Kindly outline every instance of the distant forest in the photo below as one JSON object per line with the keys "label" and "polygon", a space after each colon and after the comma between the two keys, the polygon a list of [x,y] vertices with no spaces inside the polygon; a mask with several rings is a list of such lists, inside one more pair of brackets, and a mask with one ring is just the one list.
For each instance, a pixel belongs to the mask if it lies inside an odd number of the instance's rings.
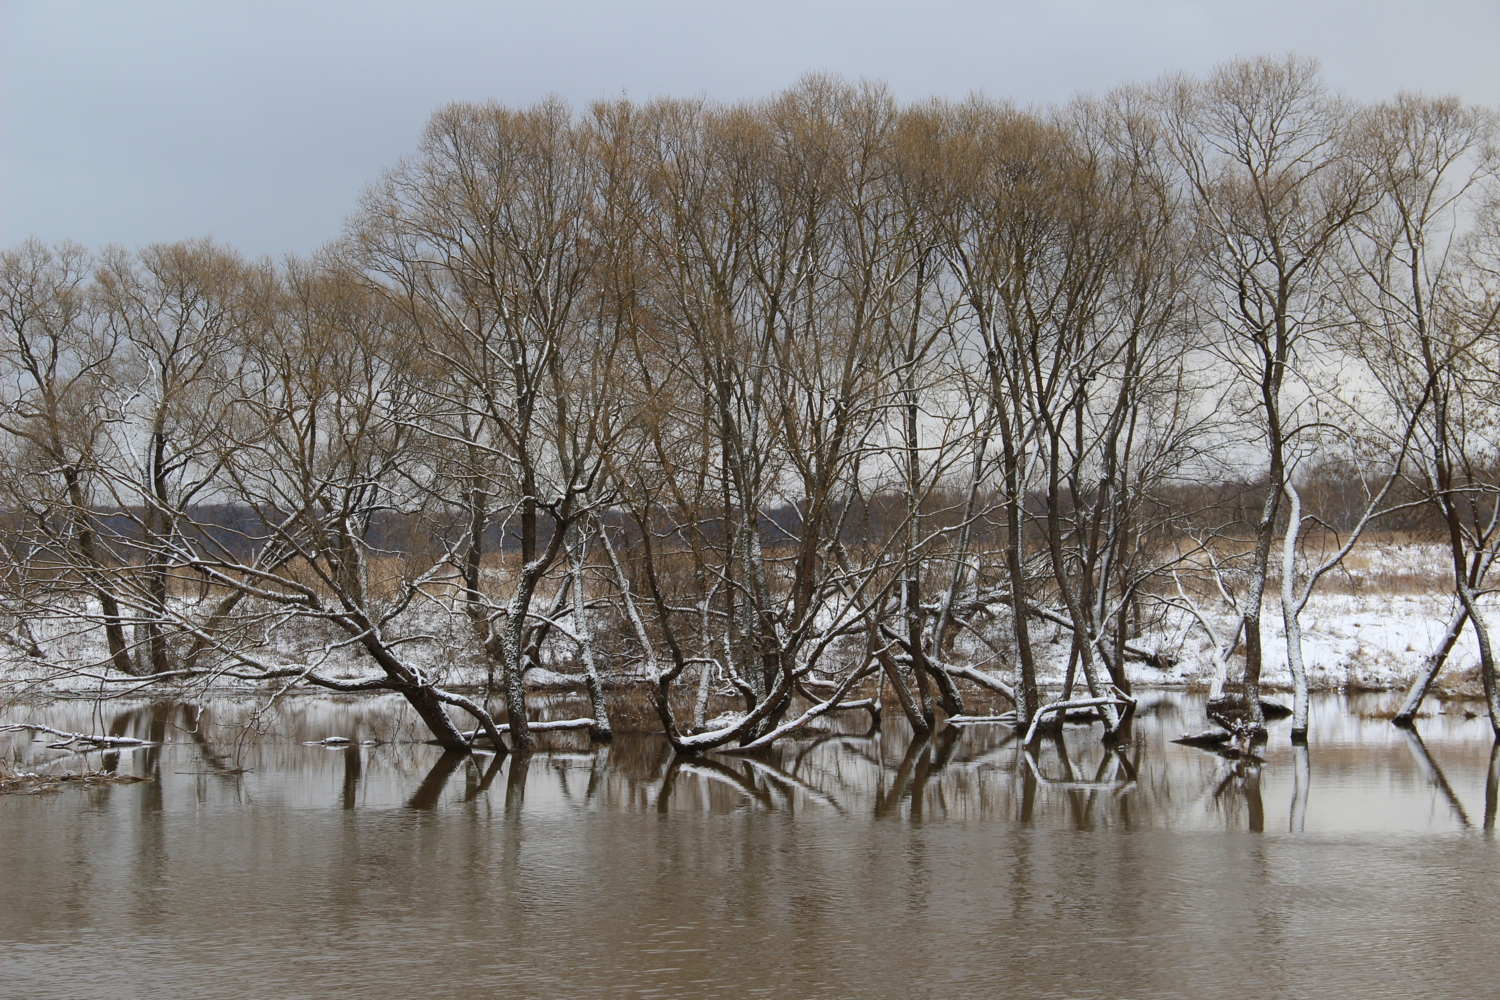
{"label": "distant forest", "polygon": [[[1500,548],[1500,124],[1492,111],[1416,94],[1368,105],[1331,94],[1310,61],[1264,57],[1040,110],[984,98],[899,102],[882,86],[813,76],[766,100],[447,105],[433,114],[416,152],[369,186],[340,238],[309,259],[251,260],[208,240],[99,251],[30,241],[0,254],[0,616],[12,659],[133,691],[147,678],[207,683],[223,679],[400,692],[444,746],[534,747],[524,674],[567,665],[591,694],[593,736],[610,736],[604,682],[627,675],[647,684],[662,727],[678,752],[764,746],[828,712],[878,708],[882,691],[918,733],[980,691],[1011,703],[1023,728],[1088,706],[1112,736],[1132,707],[1130,665],[1162,655],[1141,639],[1169,612],[1208,629],[1251,733],[1262,728],[1263,607],[1276,606],[1294,679],[1294,738],[1309,724],[1298,620],[1314,588],[1370,530],[1417,532],[1451,550],[1454,592],[1477,636],[1492,719],[1500,730],[1485,576]],[[1049,704],[1037,681],[1042,630],[1070,635],[1068,692]],[[494,713],[463,677],[498,683],[505,711]],[[710,699],[727,697],[743,709],[711,720]]]}

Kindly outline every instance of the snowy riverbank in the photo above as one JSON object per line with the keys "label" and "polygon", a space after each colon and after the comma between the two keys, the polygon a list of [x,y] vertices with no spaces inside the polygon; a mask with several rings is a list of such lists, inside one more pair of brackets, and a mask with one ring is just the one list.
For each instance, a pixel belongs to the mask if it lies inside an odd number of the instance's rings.
{"label": "snowy riverbank", "polygon": [[[1303,649],[1312,690],[1387,690],[1404,688],[1442,636],[1457,607],[1443,585],[1443,549],[1429,543],[1369,543],[1350,557],[1350,572],[1330,577],[1302,613]],[[11,619],[10,641],[0,647],[0,686],[7,695],[125,693],[137,688],[183,686],[224,690],[266,690],[269,682],[240,680],[229,676],[151,679],[133,677],[108,668],[102,629],[80,619],[52,618]],[[1184,611],[1167,608],[1154,626],[1131,643],[1160,654],[1172,666],[1161,668],[1135,660],[1126,664],[1133,682],[1155,687],[1208,687],[1214,676],[1213,646],[1204,629]],[[457,689],[477,689],[495,681],[484,662],[473,655],[467,620],[430,607],[400,624],[413,639],[402,648],[437,683]],[[249,648],[258,660],[282,667],[300,667],[343,680],[369,676],[373,670],[355,645],[331,641],[306,622],[289,621],[269,630]],[[997,607],[989,646],[964,636],[957,644],[954,657],[1009,680],[1015,669],[994,651],[1008,649],[1007,608]],[[1465,630],[1438,679],[1436,692],[1467,696],[1480,693],[1477,648],[1471,630]],[[1291,687],[1279,603],[1269,595],[1263,612],[1264,686],[1274,689]],[[1032,628],[1041,682],[1052,686],[1063,681],[1069,650],[1069,632],[1043,621]],[[527,671],[527,687],[540,690],[582,689],[580,666],[565,653],[544,655],[544,664]],[[640,663],[624,654],[606,657],[600,666],[607,685],[633,685],[643,680]],[[1233,629],[1235,618],[1223,601],[1200,608],[1221,637]],[[25,647],[34,639],[41,657],[29,655]],[[296,680],[283,677],[270,684],[273,690]],[[1243,653],[1236,653],[1230,670],[1237,669]]]}

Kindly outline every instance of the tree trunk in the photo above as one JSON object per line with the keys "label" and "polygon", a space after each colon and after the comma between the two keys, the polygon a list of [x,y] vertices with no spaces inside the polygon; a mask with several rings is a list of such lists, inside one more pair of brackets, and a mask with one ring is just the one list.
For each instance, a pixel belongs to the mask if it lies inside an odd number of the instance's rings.
{"label": "tree trunk", "polygon": [[1432,684],[1459,638],[1468,619],[1468,607],[1462,604],[1452,619],[1439,643],[1423,661],[1400,709],[1391,721],[1398,726],[1411,726]]}
{"label": "tree trunk", "polygon": [[1255,736],[1265,733],[1264,716],[1260,702],[1260,686],[1263,664],[1263,652],[1261,626],[1261,615],[1275,523],[1279,510],[1281,493],[1279,479],[1269,486],[1259,525],[1250,585],[1244,600],[1244,631],[1246,658],[1243,676],[1243,710],[1251,735]]}
{"label": "tree trunk", "polygon": [[1493,731],[1500,738],[1500,692],[1497,688],[1495,659],[1488,624],[1477,605],[1477,596],[1472,589],[1465,585],[1460,588],[1460,597],[1473,624],[1479,649],[1483,687]]}
{"label": "tree trunk", "polygon": [[1019,675],[1015,686],[1017,721],[1022,728],[1029,725],[1040,704],[1034,655],[1029,630],[1026,594],[1021,507],[1025,498],[1020,492],[1018,459],[1010,453],[1007,445],[1006,489],[1010,494],[1006,501],[1007,535],[1005,553],[1010,584],[1013,625]]}
{"label": "tree trunk", "polygon": [[612,739],[612,730],[604,699],[602,686],[596,666],[592,632],[584,592],[583,572],[585,551],[585,542],[580,538],[579,542],[569,550],[573,585],[574,630],[579,640],[580,656],[584,666],[586,683],[591,703],[592,715],[594,722],[589,731],[591,739],[598,742],[606,742]]}
{"label": "tree trunk", "polygon": [[409,685],[400,688],[402,694],[413,707],[431,732],[438,743],[445,751],[466,753],[470,751],[469,743],[453,723],[444,706],[430,690],[421,686]]}
{"label": "tree trunk", "polygon": [[118,603],[113,594],[102,582],[105,571],[98,553],[93,531],[88,521],[88,512],[83,498],[81,481],[76,468],[69,466],[63,470],[77,531],[76,540],[81,555],[87,568],[86,573],[91,582],[105,621],[106,638],[112,666],[124,674],[135,674],[126,641]]}
{"label": "tree trunk", "polygon": [[1297,490],[1289,482],[1283,485],[1289,502],[1288,520],[1283,541],[1280,594],[1289,667],[1294,683],[1294,702],[1291,738],[1294,744],[1305,743],[1307,738],[1309,702],[1308,683],[1302,653],[1302,638],[1300,626],[1300,610],[1295,599],[1296,546],[1300,531],[1301,499]]}

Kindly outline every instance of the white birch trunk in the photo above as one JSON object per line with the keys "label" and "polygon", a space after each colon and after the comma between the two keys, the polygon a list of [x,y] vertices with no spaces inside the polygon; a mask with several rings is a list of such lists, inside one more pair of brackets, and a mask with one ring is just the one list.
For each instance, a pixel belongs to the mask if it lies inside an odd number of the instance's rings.
{"label": "white birch trunk", "polygon": [[569,554],[573,579],[573,602],[574,630],[584,668],[586,684],[591,702],[591,710],[594,722],[590,730],[591,738],[601,741],[612,739],[612,731],[603,695],[602,685],[597,669],[592,632],[584,591],[584,561],[586,541],[581,537],[577,544],[569,549]]}
{"label": "white birch trunk", "polygon": [[1283,539],[1280,594],[1289,667],[1293,678],[1294,696],[1292,738],[1294,743],[1305,741],[1308,728],[1309,695],[1307,677],[1302,651],[1302,636],[1300,626],[1300,606],[1295,593],[1296,547],[1300,531],[1301,505],[1300,495],[1288,480],[1283,487],[1290,504],[1286,531]]}

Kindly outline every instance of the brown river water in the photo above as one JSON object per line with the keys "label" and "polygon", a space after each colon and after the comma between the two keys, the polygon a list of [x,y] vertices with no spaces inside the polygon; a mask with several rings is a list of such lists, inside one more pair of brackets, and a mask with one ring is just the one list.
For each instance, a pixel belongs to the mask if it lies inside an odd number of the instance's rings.
{"label": "brown river water", "polygon": [[[451,757],[416,742],[410,716],[391,700],[290,699],[257,716],[251,701],[119,706],[71,702],[8,710],[5,719],[160,739],[161,747],[73,756],[21,735],[0,746],[11,769],[141,772],[156,780],[0,796],[0,998],[208,998],[977,997],[1236,998],[1500,997],[1500,846],[1494,839],[1499,774],[1486,721],[1449,702],[1446,714],[1419,720],[1420,740],[1378,718],[1395,696],[1323,696],[1314,700],[1311,747],[1295,750],[1279,722],[1259,763],[1233,762],[1167,741],[1202,726],[1199,695],[1148,693],[1126,746],[1111,752],[1083,725],[1027,754],[1002,726],[950,728],[917,745],[892,723],[884,734],[822,733],[786,743],[767,757],[676,760],[658,737],[623,735],[606,748],[564,734],[531,760]],[[380,742],[337,747],[302,745],[330,735]]]}

